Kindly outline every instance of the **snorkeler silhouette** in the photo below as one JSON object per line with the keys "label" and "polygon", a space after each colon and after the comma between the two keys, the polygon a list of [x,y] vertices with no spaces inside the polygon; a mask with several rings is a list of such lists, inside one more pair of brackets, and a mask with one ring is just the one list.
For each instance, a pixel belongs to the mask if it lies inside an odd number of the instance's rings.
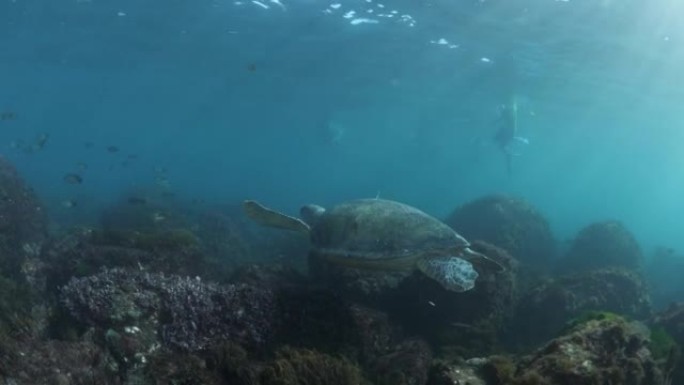
{"label": "snorkeler silhouette", "polygon": [[516,142],[527,144],[530,142],[524,137],[517,136],[517,102],[515,100],[509,105],[504,104],[499,107],[498,128],[493,139],[505,157],[507,171],[509,175],[512,173],[512,157],[520,154],[518,154],[513,152],[512,146]]}

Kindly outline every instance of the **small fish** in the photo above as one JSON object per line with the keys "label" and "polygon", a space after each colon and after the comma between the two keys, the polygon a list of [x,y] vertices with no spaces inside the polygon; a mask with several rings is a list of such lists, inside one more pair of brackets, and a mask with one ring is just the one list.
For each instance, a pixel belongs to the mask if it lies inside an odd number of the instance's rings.
{"label": "small fish", "polygon": [[145,198],[137,197],[129,197],[127,200],[129,204],[134,205],[143,205],[147,204],[147,200]]}
{"label": "small fish", "polygon": [[38,149],[42,149],[45,145],[47,142],[49,138],[49,134],[45,133],[41,133],[37,138],[35,144],[38,148]]}
{"label": "small fish", "polygon": [[472,325],[460,322],[452,322],[450,325],[453,327],[457,328],[466,329],[474,329],[474,327]]}
{"label": "small fish", "polygon": [[45,133],[40,133],[36,138],[33,144],[23,149],[27,153],[33,153],[42,150],[43,148],[46,144],[49,138],[49,134]]}
{"label": "small fish", "polygon": [[428,301],[428,304],[433,307],[436,307],[436,304],[432,301]]}
{"label": "small fish", "polygon": [[18,149],[28,154],[34,153],[43,149],[47,142],[49,138],[49,134],[45,133],[41,133],[34,139],[33,143],[27,143],[22,140],[11,141],[11,147]]}
{"label": "small fish", "polygon": [[7,121],[16,119],[16,113],[15,113],[11,111],[5,111],[0,113],[0,120],[3,121]]}
{"label": "small fish", "polygon": [[68,199],[70,200],[65,200],[61,202],[61,206],[65,208],[69,209],[77,207],[77,202],[74,200]]}
{"label": "small fish", "polygon": [[169,182],[168,178],[161,176],[163,177],[156,177],[155,180],[155,184],[163,188],[167,189],[171,187],[170,180]]}
{"label": "small fish", "polygon": [[114,153],[119,152],[119,148],[117,146],[111,145],[107,147],[107,151],[111,153]]}
{"label": "small fish", "polygon": [[152,214],[152,219],[154,223],[158,223],[163,221],[166,220],[166,216],[159,212],[156,212]]}
{"label": "small fish", "polygon": [[88,169],[88,167],[87,163],[83,162],[77,162],[76,166],[80,171],[84,171]]}
{"label": "small fish", "polygon": [[73,173],[67,173],[69,174],[64,175],[63,179],[66,183],[73,184],[80,184],[84,181],[80,175]]}
{"label": "small fish", "polygon": [[347,131],[344,126],[332,120],[324,121],[322,128],[328,144],[338,146],[343,144]]}

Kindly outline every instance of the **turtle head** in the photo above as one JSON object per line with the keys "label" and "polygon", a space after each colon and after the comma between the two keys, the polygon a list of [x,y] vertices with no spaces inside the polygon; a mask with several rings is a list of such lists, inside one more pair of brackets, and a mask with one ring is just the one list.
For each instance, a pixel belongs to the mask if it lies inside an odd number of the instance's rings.
{"label": "turtle head", "polygon": [[304,206],[300,209],[300,216],[304,222],[305,222],[310,226],[314,226],[315,224],[325,212],[325,208],[318,205],[313,204],[309,204]]}

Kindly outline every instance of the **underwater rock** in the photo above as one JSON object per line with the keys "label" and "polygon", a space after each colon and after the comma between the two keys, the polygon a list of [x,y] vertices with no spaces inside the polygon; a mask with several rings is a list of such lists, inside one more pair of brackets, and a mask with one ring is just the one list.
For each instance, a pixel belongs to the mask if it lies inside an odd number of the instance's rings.
{"label": "underwater rock", "polygon": [[652,385],[663,384],[663,378],[649,350],[649,331],[644,325],[637,322],[628,322],[618,317],[600,320],[591,320],[577,326],[567,334],[551,341],[534,353],[518,362],[515,380],[509,383],[519,385],[535,384],[544,385],[610,384],[617,385]]}
{"label": "underwater rock", "polygon": [[26,340],[0,340],[0,384],[29,385],[42,384],[59,385],[87,385],[91,384],[112,385],[118,385],[122,383],[118,375],[118,364],[109,354],[94,342],[94,336],[84,336],[83,341],[62,341],[54,340],[42,341],[30,339]]}
{"label": "underwater rock", "polygon": [[578,271],[585,271],[593,269],[609,267],[622,267],[632,269],[637,269],[643,259],[641,249],[633,235],[623,224],[617,221],[606,221],[592,224],[580,230],[571,245],[569,250],[559,263],[560,270],[565,272]]}
{"label": "underwater rock", "polygon": [[326,287],[311,286],[304,276],[289,268],[276,265],[251,265],[241,270],[234,278],[239,278],[235,283],[244,283],[271,290],[275,293],[278,306],[279,331],[274,344],[310,349],[332,354],[341,354],[358,363],[364,368],[372,372],[375,363],[381,357],[396,351],[398,346],[403,346],[404,333],[398,326],[392,323],[386,313],[351,302],[338,293]]}
{"label": "underwater rock", "polygon": [[197,275],[217,281],[224,281],[230,273],[245,263],[273,261],[290,265],[301,265],[304,256],[308,250],[308,241],[302,237],[296,237],[256,226],[248,219],[238,205],[199,207],[188,205],[153,202],[143,205],[132,206],[125,200],[108,208],[101,216],[102,229],[93,230],[93,241],[101,245],[136,248],[153,254],[155,264],[141,263],[152,270],[182,275]]}
{"label": "underwater rock", "polygon": [[103,267],[139,269],[181,275],[200,276],[207,279],[218,280],[226,278],[227,272],[218,265],[212,263],[206,259],[199,240],[192,232],[182,229],[169,230],[149,233],[134,231],[104,231],[88,228],[75,228],[52,238],[46,242],[41,255],[42,263],[40,276],[46,283],[46,287],[51,291],[66,284],[70,278],[87,276],[98,273]]}
{"label": "underwater rock", "polygon": [[88,228],[73,228],[61,234],[53,236],[45,243],[41,257],[43,263],[40,274],[45,283],[46,288],[51,292],[60,288],[64,285],[73,277],[77,278],[96,274],[103,268],[138,268],[153,259],[153,255],[149,252],[129,247],[101,244],[95,230]]}
{"label": "underwater rock", "polygon": [[390,307],[392,313],[410,333],[417,333],[425,337],[436,347],[449,350],[453,353],[464,355],[487,353],[496,347],[498,335],[506,320],[511,317],[517,296],[518,263],[505,250],[480,241],[476,241],[471,244],[473,249],[500,263],[506,269],[501,272],[483,272],[478,278],[474,289],[463,293],[456,293],[445,290],[437,283],[421,274],[417,273],[401,282],[397,295],[393,297]]}
{"label": "underwater rock", "polygon": [[641,276],[629,270],[614,268],[569,275],[542,283],[523,294],[519,301],[512,321],[508,326],[504,338],[507,344],[520,347],[535,345],[551,338],[563,329],[566,322],[588,311],[606,311],[628,316],[637,319],[645,319],[649,317],[651,309],[647,286]]}
{"label": "underwater rock", "polygon": [[101,211],[99,219],[100,227],[105,231],[131,231],[150,232],[161,231],[180,228],[191,228],[192,224],[188,217],[188,212],[187,208],[176,202],[167,202],[157,199],[149,200],[136,197],[139,195],[145,196],[146,194],[141,194],[137,192],[133,192],[123,196]]}
{"label": "underwater rock", "polygon": [[363,377],[361,368],[345,357],[334,354],[328,354],[316,350],[283,346],[276,349],[268,359],[261,360],[250,356],[237,345],[227,344],[206,354],[196,355],[165,351],[155,354],[144,371],[145,383],[164,385],[171,384],[201,384],[211,385],[215,384],[250,385],[298,385],[302,384],[353,385],[364,385],[369,384]]}
{"label": "underwater rock", "polygon": [[409,271],[395,271],[382,272],[359,269],[334,264],[309,255],[308,263],[310,276],[313,282],[321,284],[339,293],[349,300],[376,307],[382,307],[390,298],[396,294],[399,283],[414,273]]}
{"label": "underwater rock", "polygon": [[479,362],[473,364],[472,361],[478,361],[478,359],[474,359],[468,361],[460,360],[454,363],[439,362],[435,364],[431,368],[427,385],[452,385],[456,384],[479,385],[503,385],[503,383],[498,383],[485,381],[480,374],[480,366]]}
{"label": "underwater rock", "polygon": [[350,310],[353,321],[357,344],[358,354],[354,357],[366,367],[372,367],[373,362],[379,357],[388,352],[400,341],[403,336],[402,331],[395,325],[391,323],[388,315],[382,312],[356,305],[351,305]]}
{"label": "underwater rock", "polygon": [[401,339],[402,333],[396,326],[391,324],[388,315],[379,311],[350,303],[332,291],[302,287],[294,287],[278,292],[281,330],[276,343],[312,349],[333,353],[341,353],[368,368],[377,358],[389,352]]}
{"label": "underwater rock", "polygon": [[[223,280],[238,261],[245,261],[250,252],[247,243],[235,226],[205,217],[206,209],[188,204],[158,200],[147,201],[143,204],[131,204],[129,199],[123,198],[104,210],[100,217],[101,228],[92,230],[91,243],[102,246],[136,249],[149,253],[148,258],[138,262],[143,266],[151,270],[181,275],[198,275],[204,278],[219,281]],[[110,267],[122,266],[115,263],[104,264]]]}
{"label": "underwater rock", "polygon": [[651,257],[646,259],[649,261],[645,267],[645,275],[650,287],[654,309],[665,309],[672,303],[684,299],[684,280],[681,279],[684,268],[684,255],[671,248],[665,247],[657,247]]}
{"label": "underwater rock", "polygon": [[[264,367],[263,363],[256,360],[238,344],[226,342],[205,353],[205,367],[220,374],[223,380],[222,384],[228,383],[237,385],[242,384],[255,385],[259,383],[259,378]],[[155,379],[160,378],[160,374],[158,370],[147,370],[148,374]],[[159,363],[168,367],[169,360],[165,360],[162,358]],[[176,354],[170,358],[175,359],[183,358]],[[170,383],[168,382],[161,382],[160,385]]]}
{"label": "underwater rock", "polygon": [[372,380],[375,385],[423,385],[427,383],[432,361],[432,351],[427,343],[418,339],[410,339],[402,342],[389,353],[380,357],[374,362],[370,371]]}
{"label": "underwater rock", "polygon": [[232,266],[238,266],[244,263],[248,263],[276,261],[283,264],[305,268],[305,258],[309,249],[309,242],[307,237],[294,235],[290,233],[258,226],[248,219],[240,205],[230,205],[214,207],[200,211],[192,218],[197,227],[196,232],[202,241],[205,252],[209,257],[221,257],[225,259],[228,255]]}
{"label": "underwater rock", "polygon": [[308,282],[308,278],[303,274],[290,266],[277,263],[261,264],[250,263],[252,264],[245,264],[236,268],[227,281],[234,284],[246,284],[277,291],[289,288],[300,288],[305,287]]}
{"label": "underwater rock", "polygon": [[244,384],[258,384],[257,382],[237,381],[226,382],[219,368],[208,365],[206,359],[199,355],[169,350],[162,348],[150,356],[146,365],[132,371],[128,374],[126,384],[142,384],[158,385],[181,384],[193,384],[210,385],[233,384],[237,385]]}
{"label": "underwater rock", "polygon": [[360,368],[345,358],[330,355],[312,350],[284,347],[275,352],[275,359],[267,364],[260,376],[260,384],[265,385],[292,385],[311,384],[344,385],[359,385],[365,383]]}
{"label": "underwater rock", "polygon": [[652,349],[655,355],[659,355],[661,367],[665,377],[673,384],[679,384],[684,382],[684,361],[682,358],[682,347],[684,347],[684,303],[673,303],[665,310],[654,315],[650,322],[652,332],[651,333]]}
{"label": "underwater rock", "polygon": [[462,293],[449,292],[436,282],[418,272],[373,272],[333,265],[310,257],[310,264],[314,281],[339,294],[342,298],[387,311],[412,333],[418,333],[440,347],[447,345],[457,347],[463,352],[470,349],[480,351],[493,348],[504,320],[511,315],[517,292],[517,279],[518,263],[504,250],[482,242],[473,242],[473,248],[506,266],[506,271],[494,273],[482,272],[475,285],[475,289]]}
{"label": "underwater rock", "polygon": [[0,273],[7,277],[24,279],[22,272],[23,265],[27,259],[34,258],[39,254],[42,243],[48,235],[48,220],[46,212],[32,189],[28,187],[12,164],[5,158],[0,155]]}
{"label": "underwater rock", "polygon": [[250,233],[249,228],[250,224],[238,206],[233,206],[204,209],[192,214],[191,220],[194,224],[195,233],[201,241],[203,253],[211,260],[220,260],[229,265],[231,269],[245,262],[253,263],[260,260],[260,254],[257,249],[259,243],[254,235]]}
{"label": "underwater rock", "polygon": [[188,351],[198,351],[226,341],[232,341],[250,349],[258,349],[270,342],[275,329],[275,309],[274,296],[271,291],[246,285],[220,285],[202,282],[197,278],[188,278],[120,269],[110,269],[93,276],[72,279],[62,290],[62,300],[65,306],[76,319],[86,324],[104,329],[112,329],[120,333],[124,328],[135,326],[141,329],[146,325],[154,325],[161,342],[178,349]]}
{"label": "underwater rock", "polygon": [[12,279],[4,277],[0,275],[0,340],[8,336],[16,336],[27,337],[40,334],[45,325],[45,307],[37,304],[39,299],[29,285],[24,282],[17,282]]}
{"label": "underwater rock", "polygon": [[520,262],[523,268],[546,269],[555,255],[555,241],[548,222],[534,207],[522,199],[503,195],[490,195],[470,202],[456,209],[445,221],[449,226],[471,241],[481,240],[504,249]]}
{"label": "underwater rock", "polygon": [[330,289],[311,285],[306,276],[290,267],[277,264],[251,264],[240,268],[232,275],[230,283],[248,285],[271,291],[275,294],[279,331],[274,343],[314,349],[326,352],[344,352],[348,356],[360,361],[385,353],[396,333],[389,323],[385,314],[353,304]]}

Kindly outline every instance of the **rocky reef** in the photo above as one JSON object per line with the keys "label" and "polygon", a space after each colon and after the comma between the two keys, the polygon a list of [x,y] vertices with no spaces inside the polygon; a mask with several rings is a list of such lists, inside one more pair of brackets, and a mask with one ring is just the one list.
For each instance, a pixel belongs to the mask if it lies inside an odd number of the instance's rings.
{"label": "rocky reef", "polygon": [[[48,229],[48,219],[38,200],[5,160],[0,160],[3,201],[0,206],[0,384],[146,385],[150,384],[261,385],[563,385],[567,384],[668,385],[684,381],[679,349],[684,340],[684,306],[677,304],[653,315],[647,286],[639,270],[640,252],[630,233],[611,222],[590,226],[579,234],[567,258],[575,262],[562,275],[531,279],[529,272],[546,270],[554,254],[554,239],[544,218],[524,200],[491,195],[460,207],[449,219],[451,225],[471,240],[473,249],[499,262],[503,271],[481,271],[474,289],[464,293],[449,292],[419,272],[390,273],[341,268],[311,258],[307,274],[301,268],[306,259],[306,239],[259,230],[240,217],[234,206],[196,210],[174,206],[121,201],[108,208],[98,226]],[[600,257],[605,259],[595,264],[585,260]]]}

